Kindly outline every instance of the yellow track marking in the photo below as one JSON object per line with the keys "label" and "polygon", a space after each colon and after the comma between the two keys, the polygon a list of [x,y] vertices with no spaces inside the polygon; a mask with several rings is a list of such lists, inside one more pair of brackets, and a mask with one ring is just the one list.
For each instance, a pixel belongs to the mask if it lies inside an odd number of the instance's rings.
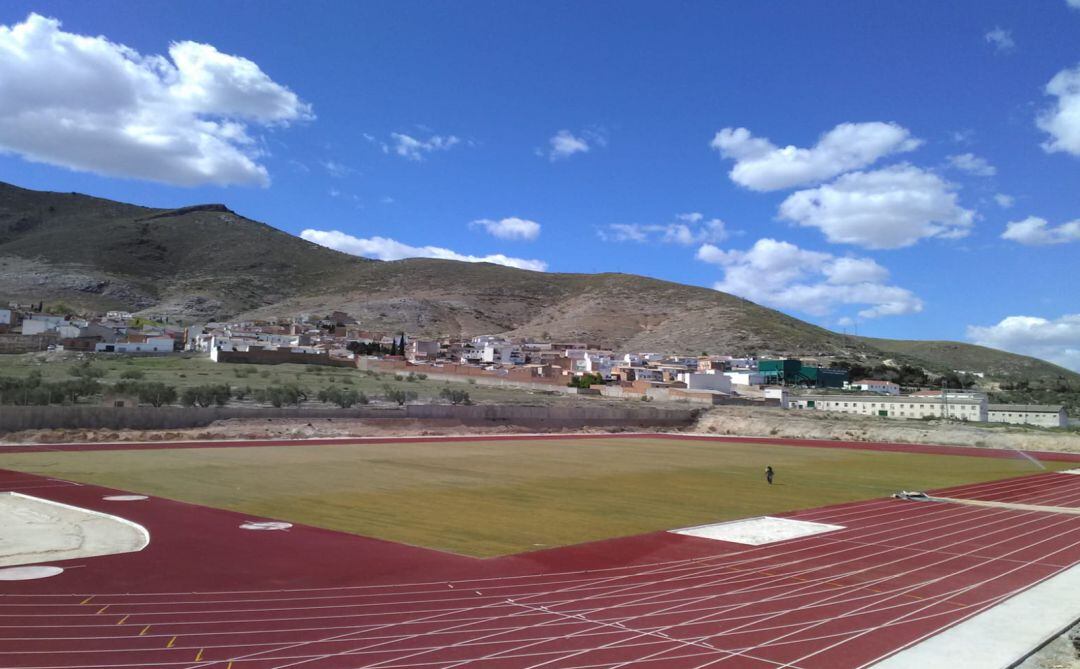
{"label": "yellow track marking", "polygon": [[92,595],[83,600],[83,601],[80,603],[84,605],[87,604],[92,600],[94,596]]}
{"label": "yellow track marking", "polygon": [[200,649],[197,654],[195,658],[195,662],[201,661],[204,650],[205,649]]}
{"label": "yellow track marking", "polygon": [[167,648],[172,648],[177,638],[176,636],[173,636],[168,643],[166,647]]}
{"label": "yellow track marking", "polygon": [[147,625],[140,631],[139,636],[142,636],[146,634],[149,629],[150,629],[151,625]]}
{"label": "yellow track marking", "polygon": [[108,609],[109,605],[106,605],[97,611],[97,614],[101,614],[102,613]]}
{"label": "yellow track marking", "polygon": [[129,615],[125,615],[115,624],[120,625],[121,625],[128,619]]}

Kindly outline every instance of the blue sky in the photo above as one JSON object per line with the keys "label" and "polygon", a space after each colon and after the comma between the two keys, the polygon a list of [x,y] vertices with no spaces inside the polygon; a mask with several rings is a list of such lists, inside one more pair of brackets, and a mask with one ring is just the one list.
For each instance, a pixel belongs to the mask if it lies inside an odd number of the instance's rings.
{"label": "blue sky", "polygon": [[0,4],[0,178],[30,188],[81,192],[158,207],[221,201],[248,217],[341,249],[384,257],[452,252],[563,272],[629,272],[735,292],[824,326],[882,337],[968,340],[1033,354],[1080,369],[1080,293],[1074,271],[1080,252],[1080,150],[1080,10],[1065,0],[1029,2],[458,3],[254,2],[15,2]]}

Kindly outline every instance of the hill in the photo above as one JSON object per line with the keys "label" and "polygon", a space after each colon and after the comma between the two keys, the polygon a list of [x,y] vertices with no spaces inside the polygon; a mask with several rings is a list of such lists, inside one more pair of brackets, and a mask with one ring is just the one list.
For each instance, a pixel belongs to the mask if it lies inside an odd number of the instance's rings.
{"label": "hill", "polygon": [[0,298],[29,302],[58,301],[86,309],[118,308],[169,314],[188,320],[263,317],[344,310],[375,330],[406,330],[415,334],[467,336],[492,333],[590,342],[613,349],[841,357],[872,362],[891,358],[939,371],[958,369],[985,371],[1008,378],[1066,378],[1080,383],[1080,376],[1040,360],[955,342],[921,342],[860,338],[841,335],[723,292],[628,274],[566,274],[533,272],[489,264],[426,259],[385,262],[359,258],[321,247],[235,213],[219,203],[167,210],[142,207],[73,193],[38,192],[0,183]]}

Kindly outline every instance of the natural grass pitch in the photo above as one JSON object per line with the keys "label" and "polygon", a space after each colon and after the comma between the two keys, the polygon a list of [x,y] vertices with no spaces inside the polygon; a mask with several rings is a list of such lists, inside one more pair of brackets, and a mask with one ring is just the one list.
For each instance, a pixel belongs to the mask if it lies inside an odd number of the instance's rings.
{"label": "natural grass pitch", "polygon": [[[1038,472],[1028,460],[862,450],[670,439],[613,437],[596,439],[517,440],[300,446],[232,447],[0,454],[0,467],[100,485],[453,552],[485,557],[884,496],[901,489],[924,490]],[[766,464],[776,469],[776,484],[767,486],[763,474]],[[1066,469],[1070,463],[1045,463],[1049,469]]]}

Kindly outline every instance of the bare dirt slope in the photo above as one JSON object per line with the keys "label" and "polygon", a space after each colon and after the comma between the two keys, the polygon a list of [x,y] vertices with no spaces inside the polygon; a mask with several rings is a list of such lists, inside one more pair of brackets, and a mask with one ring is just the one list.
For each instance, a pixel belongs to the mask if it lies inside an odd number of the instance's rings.
{"label": "bare dirt slope", "polygon": [[715,407],[701,416],[692,431],[708,434],[810,439],[831,439],[861,441],[958,445],[975,447],[1072,452],[1080,452],[1080,433],[1013,426],[992,427],[952,422],[885,419],[815,411],[798,412],[776,408],[732,406]]}

